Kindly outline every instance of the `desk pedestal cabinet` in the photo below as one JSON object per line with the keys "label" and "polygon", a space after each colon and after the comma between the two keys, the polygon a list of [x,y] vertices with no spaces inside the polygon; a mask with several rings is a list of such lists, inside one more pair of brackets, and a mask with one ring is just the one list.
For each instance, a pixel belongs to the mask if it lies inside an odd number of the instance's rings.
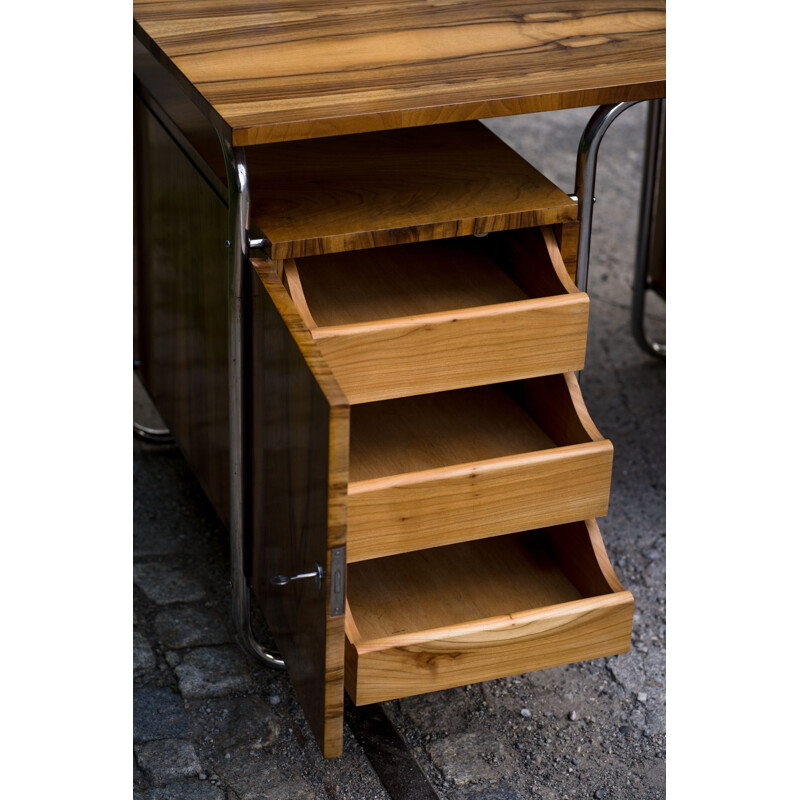
{"label": "desk pedestal cabinet", "polygon": [[[255,146],[250,157],[253,226],[266,244],[252,255],[245,317],[249,356],[245,394],[249,579],[325,756],[341,753],[343,692],[357,704],[371,703],[624,652],[629,646],[634,600],[615,577],[594,518],[607,513],[613,448],[591,421],[574,374],[584,366],[589,298],[574,285],[577,204],[476,121]],[[229,522],[226,207],[220,149],[201,127],[170,119],[143,83],[136,96],[137,343],[143,381],[223,521]],[[179,133],[191,129],[191,148]],[[310,579],[279,579],[306,573]]]}

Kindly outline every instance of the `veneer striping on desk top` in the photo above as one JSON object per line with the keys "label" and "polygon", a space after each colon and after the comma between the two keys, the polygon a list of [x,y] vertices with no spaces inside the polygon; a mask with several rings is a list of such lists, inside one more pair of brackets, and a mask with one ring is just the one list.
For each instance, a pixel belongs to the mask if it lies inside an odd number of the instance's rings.
{"label": "veneer striping on desk top", "polygon": [[[246,156],[251,186],[251,214],[254,235],[266,237],[265,252],[270,259],[284,259],[543,225],[568,223],[577,219],[577,204],[516,152],[478,121],[267,144],[248,148]],[[198,153],[202,170],[224,199],[227,179],[220,145],[212,127],[185,95],[169,72],[134,38],[134,57],[139,91],[149,95],[178,118],[169,121]]]}
{"label": "veneer striping on desk top", "polygon": [[291,4],[245,0],[134,0],[134,30],[141,40],[181,81],[219,130],[237,145],[320,137],[665,96],[665,0],[643,0],[631,5],[614,0],[559,0],[482,2],[478,0],[353,0],[345,4],[319,0],[302,0]]}

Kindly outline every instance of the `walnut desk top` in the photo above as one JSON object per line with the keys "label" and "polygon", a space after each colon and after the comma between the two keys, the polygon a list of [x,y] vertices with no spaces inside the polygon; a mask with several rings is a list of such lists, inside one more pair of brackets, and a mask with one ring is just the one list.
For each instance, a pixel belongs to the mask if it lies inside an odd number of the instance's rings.
{"label": "walnut desk top", "polygon": [[665,1],[659,0],[491,0],[350,0],[346,3],[317,0],[290,2],[242,0],[134,0],[134,32],[153,55],[177,78],[209,120],[235,146],[320,137],[661,97],[665,96]]}

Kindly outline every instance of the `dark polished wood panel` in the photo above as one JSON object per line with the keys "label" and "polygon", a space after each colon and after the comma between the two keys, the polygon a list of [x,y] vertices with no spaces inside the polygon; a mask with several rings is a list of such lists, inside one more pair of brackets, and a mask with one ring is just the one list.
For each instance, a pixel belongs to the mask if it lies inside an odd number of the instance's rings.
{"label": "dark polished wood panel", "polygon": [[138,345],[143,383],[221,519],[228,525],[230,496],[229,477],[227,326],[227,207],[186,158],[173,139],[134,94],[136,158],[135,169]]}
{"label": "dark polished wood panel", "polygon": [[184,150],[189,151],[195,164],[213,186],[223,201],[227,204],[227,180],[222,149],[215,129],[188,95],[173,73],[162,64],[134,36],[133,44],[134,88],[136,93],[143,97],[147,105],[176,139]]}
{"label": "dark polished wood panel", "polygon": [[291,4],[238,0],[134,0],[134,30],[146,45],[173,69],[208,116],[237,145],[243,145],[439,123],[665,96],[665,0],[643,0],[628,4],[615,0],[492,0],[352,0],[346,4],[322,0],[302,0]]}
{"label": "dark polished wood panel", "polygon": [[[344,677],[344,615],[330,616],[331,549],[345,545],[348,467],[349,407],[279,280],[271,262],[256,262],[252,283],[253,315],[253,537],[253,586],[310,725],[326,758],[341,754]],[[292,575],[313,570],[315,563],[326,569],[324,585],[318,590],[313,580],[302,580],[276,587],[268,579],[277,574]]]}

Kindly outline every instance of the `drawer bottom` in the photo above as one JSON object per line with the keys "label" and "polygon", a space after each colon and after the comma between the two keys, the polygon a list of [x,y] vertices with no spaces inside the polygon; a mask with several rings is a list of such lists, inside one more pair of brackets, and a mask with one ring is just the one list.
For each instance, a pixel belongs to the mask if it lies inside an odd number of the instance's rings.
{"label": "drawer bottom", "polygon": [[567,663],[622,653],[629,650],[633,611],[633,596],[622,588],[611,567],[594,519],[534,531],[430,549],[351,564],[348,568],[345,686],[353,701],[358,705],[440,690]]}

